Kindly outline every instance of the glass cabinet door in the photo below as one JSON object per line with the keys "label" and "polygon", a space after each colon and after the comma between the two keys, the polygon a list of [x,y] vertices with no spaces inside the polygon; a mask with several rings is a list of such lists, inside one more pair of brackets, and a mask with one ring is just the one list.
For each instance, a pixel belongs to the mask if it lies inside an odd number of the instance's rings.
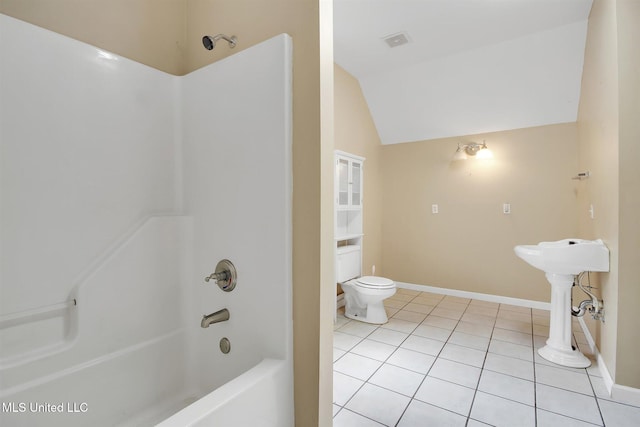
{"label": "glass cabinet door", "polygon": [[334,236],[337,242],[352,241],[348,244],[359,244],[363,231],[363,188],[364,184],[363,177],[364,171],[363,169],[365,158],[337,150],[336,149],[334,161],[334,221]]}
{"label": "glass cabinet door", "polygon": [[347,206],[349,203],[349,164],[348,160],[344,159],[338,159],[337,165],[338,181],[338,206]]}
{"label": "glass cabinet door", "polygon": [[351,193],[351,205],[360,207],[361,203],[361,173],[361,163],[353,161],[351,164],[351,182],[352,186]]}

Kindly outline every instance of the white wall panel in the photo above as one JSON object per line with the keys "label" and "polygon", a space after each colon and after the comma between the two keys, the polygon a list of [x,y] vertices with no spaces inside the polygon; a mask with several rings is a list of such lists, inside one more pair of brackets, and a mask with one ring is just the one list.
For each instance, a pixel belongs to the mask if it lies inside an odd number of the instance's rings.
{"label": "white wall panel", "polygon": [[[190,322],[198,323],[202,313],[210,313],[226,307],[230,312],[230,321],[198,331],[200,380],[205,388],[211,388],[218,381],[234,377],[238,364],[249,367],[266,357],[284,358],[291,355],[291,172],[291,39],[286,35],[281,35],[185,76],[183,82],[185,212],[194,219],[194,274],[192,279],[197,307]],[[232,292],[224,293],[212,281],[205,285],[203,278],[213,272],[218,260],[229,258],[238,270],[238,285]],[[218,351],[218,340],[225,335],[231,340],[234,356],[233,361]]]}
{"label": "white wall panel", "polygon": [[0,308],[3,313],[25,310],[66,300],[89,268],[110,246],[148,215],[159,212],[173,212],[175,199],[174,176],[174,122],[172,76],[43,29],[0,15],[0,71],[1,205],[0,240],[2,247],[0,278]]}

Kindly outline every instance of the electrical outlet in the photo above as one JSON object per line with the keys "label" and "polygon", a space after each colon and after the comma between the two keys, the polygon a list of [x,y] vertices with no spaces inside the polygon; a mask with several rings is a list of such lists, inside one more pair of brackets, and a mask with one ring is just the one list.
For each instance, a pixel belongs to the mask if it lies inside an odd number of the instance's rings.
{"label": "electrical outlet", "polygon": [[437,214],[439,213],[439,209],[438,204],[432,204],[431,208],[432,214]]}
{"label": "electrical outlet", "polygon": [[511,208],[510,203],[504,203],[503,206],[503,214],[511,214]]}

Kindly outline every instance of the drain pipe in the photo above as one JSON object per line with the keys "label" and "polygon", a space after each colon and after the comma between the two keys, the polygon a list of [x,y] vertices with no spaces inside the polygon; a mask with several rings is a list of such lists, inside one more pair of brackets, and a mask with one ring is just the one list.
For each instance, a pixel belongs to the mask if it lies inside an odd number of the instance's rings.
{"label": "drain pipe", "polygon": [[593,307],[592,300],[585,300],[580,303],[578,307],[572,307],[571,311],[573,316],[576,317],[583,317],[587,310],[587,307]]}
{"label": "drain pipe", "polygon": [[581,302],[577,308],[572,306],[571,311],[572,315],[576,317],[583,317],[588,309],[594,319],[604,321],[604,312],[603,301],[599,300],[596,296],[583,287],[581,283],[581,279],[585,272],[583,272],[574,277],[574,286],[577,286],[591,298]]}

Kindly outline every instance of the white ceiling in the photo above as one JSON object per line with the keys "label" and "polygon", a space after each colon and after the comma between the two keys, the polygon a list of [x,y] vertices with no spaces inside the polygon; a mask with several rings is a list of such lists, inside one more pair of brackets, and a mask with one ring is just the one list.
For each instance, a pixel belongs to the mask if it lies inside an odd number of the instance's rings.
{"label": "white ceiling", "polygon": [[[335,61],[358,79],[382,141],[386,144],[471,134],[574,121],[577,115],[587,22],[592,0],[334,0],[334,49]],[[382,38],[400,32],[406,32],[411,43],[390,49]]]}

